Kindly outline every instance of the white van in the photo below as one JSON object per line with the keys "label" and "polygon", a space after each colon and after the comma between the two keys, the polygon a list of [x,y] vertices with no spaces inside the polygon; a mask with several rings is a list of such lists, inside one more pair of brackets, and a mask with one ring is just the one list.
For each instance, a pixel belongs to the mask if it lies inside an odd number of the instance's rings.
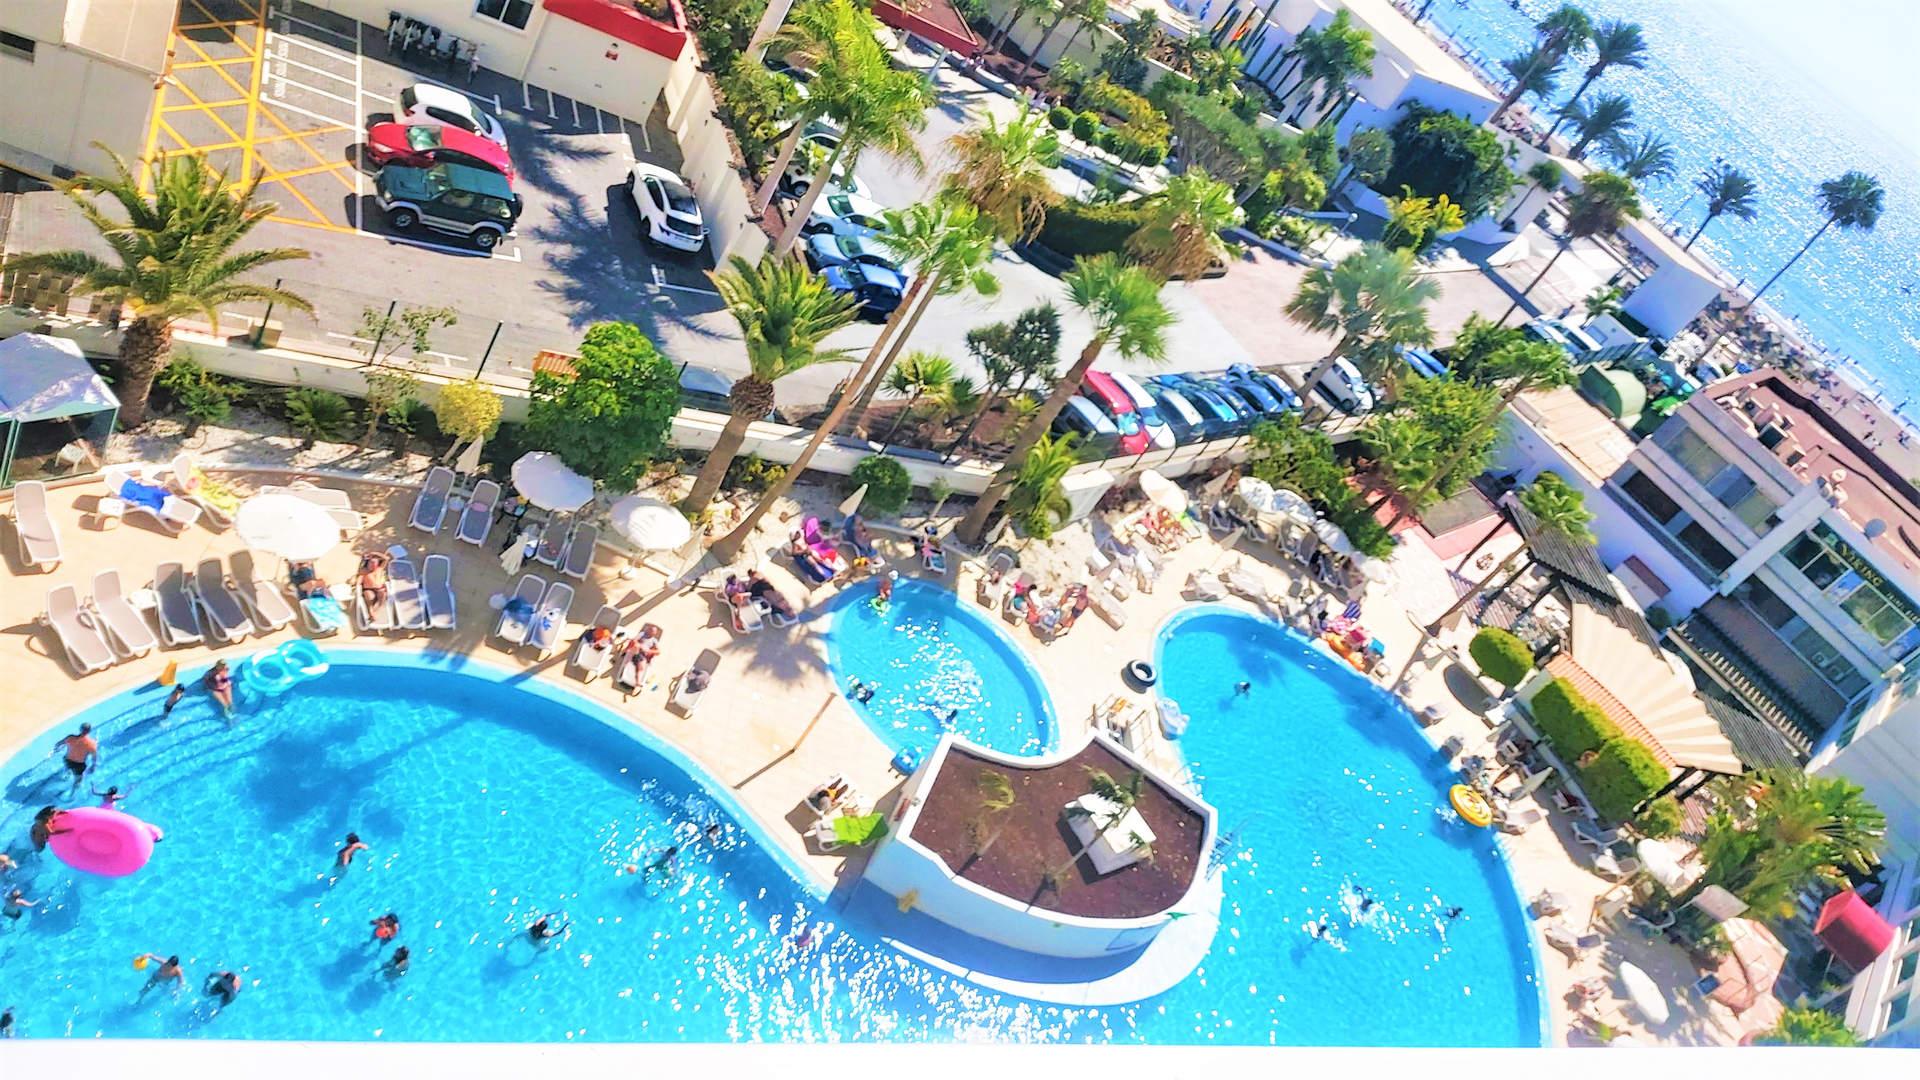
{"label": "white van", "polygon": [[1370,412],[1374,407],[1375,401],[1372,389],[1355,366],[1345,358],[1336,358],[1314,389],[1322,398],[1348,414],[1358,415]]}

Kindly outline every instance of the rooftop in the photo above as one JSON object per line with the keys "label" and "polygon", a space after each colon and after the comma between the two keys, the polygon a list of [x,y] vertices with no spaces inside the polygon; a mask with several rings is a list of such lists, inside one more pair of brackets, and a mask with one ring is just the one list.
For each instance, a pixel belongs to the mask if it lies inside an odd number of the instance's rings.
{"label": "rooftop", "polygon": [[1625,463],[1633,448],[1633,439],[1603,411],[1571,387],[1522,394],[1513,404],[1514,412],[1547,439],[1562,449],[1566,458],[1577,467],[1582,477],[1593,485],[1602,483]]}
{"label": "rooftop", "polygon": [[1494,100],[1498,97],[1470,68],[1444,49],[1424,30],[1414,23],[1388,0],[1339,0],[1375,37],[1377,41],[1407,59],[1419,74],[1439,82]]}

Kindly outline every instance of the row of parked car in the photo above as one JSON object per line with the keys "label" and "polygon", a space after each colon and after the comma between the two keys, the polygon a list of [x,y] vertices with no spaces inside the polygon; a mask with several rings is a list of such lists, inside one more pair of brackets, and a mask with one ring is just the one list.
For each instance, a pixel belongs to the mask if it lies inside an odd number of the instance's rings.
{"label": "row of parked car", "polygon": [[1077,395],[1071,397],[1054,424],[1055,433],[1073,433],[1086,442],[1111,440],[1120,454],[1132,454],[1243,434],[1259,421],[1273,419],[1301,408],[1298,396],[1278,377],[1243,364],[1216,374],[1172,374],[1143,377],[1119,372],[1089,371]]}

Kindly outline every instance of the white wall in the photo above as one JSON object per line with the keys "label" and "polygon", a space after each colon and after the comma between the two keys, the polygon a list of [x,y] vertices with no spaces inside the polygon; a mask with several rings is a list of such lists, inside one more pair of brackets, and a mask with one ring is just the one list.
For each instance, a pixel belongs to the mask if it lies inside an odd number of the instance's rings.
{"label": "white wall", "polygon": [[723,263],[734,254],[753,263],[770,247],[770,238],[754,218],[750,187],[741,172],[742,164],[727,128],[715,117],[715,96],[711,77],[698,69],[698,49],[690,46],[669,69],[663,90],[668,122],[683,155],[682,172],[699,200],[716,261]]}
{"label": "white wall", "polygon": [[637,121],[645,120],[657,101],[675,61],[631,43],[621,41],[572,20],[548,16],[522,74],[522,80]]}
{"label": "white wall", "polygon": [[110,157],[91,144],[98,141],[130,161],[143,153],[157,75],[38,38],[33,62],[0,52],[0,146],[13,148],[13,152],[0,151],[0,157],[22,170],[44,174],[52,164],[81,172],[111,173]]}

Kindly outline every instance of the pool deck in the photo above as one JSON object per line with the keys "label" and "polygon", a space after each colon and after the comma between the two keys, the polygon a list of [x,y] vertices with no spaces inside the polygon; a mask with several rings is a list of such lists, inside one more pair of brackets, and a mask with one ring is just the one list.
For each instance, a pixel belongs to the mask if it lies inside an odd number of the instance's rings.
{"label": "pool deck", "polygon": [[[818,852],[804,838],[812,819],[802,801],[824,778],[841,773],[876,808],[886,809],[903,778],[890,768],[891,751],[847,706],[833,688],[824,643],[808,624],[735,634],[710,593],[667,588],[664,575],[645,568],[625,579],[626,558],[602,547],[575,600],[565,650],[540,660],[527,648],[509,650],[493,636],[492,597],[512,586],[497,558],[502,529],[480,548],[453,539],[454,514],[434,537],[406,526],[414,489],[311,475],[314,484],[345,489],[371,524],[318,562],[320,577],[336,582],[349,578],[359,553],[402,543],[415,553],[440,552],[452,556],[461,623],[457,632],[366,635],[349,630],[323,642],[458,654],[527,669],[613,709],[678,748],[732,792],[768,835],[795,857],[822,893],[857,879],[860,857]],[[243,548],[236,534],[200,524],[175,537],[137,519],[101,526],[94,512],[105,485],[94,478],[50,489],[49,502],[63,539],[65,562],[52,572],[27,571],[19,561],[11,523],[0,530],[8,570],[0,599],[0,686],[32,688],[25,705],[0,710],[0,760],[36,740],[51,752],[58,724],[87,705],[154,680],[169,660],[191,669],[218,657],[237,659],[297,635],[293,628],[234,644],[165,650],[82,678],[69,671],[52,632],[38,623],[49,586],[72,582],[87,596],[95,571],[117,566],[128,590],[148,584],[158,561],[228,557]],[[1150,657],[1159,625],[1188,602],[1181,587],[1191,571],[1236,558],[1201,540],[1165,556],[1157,589],[1125,601],[1125,626],[1115,629],[1090,610],[1066,637],[1044,644],[1021,626],[1011,635],[1047,678],[1063,741],[1077,741],[1101,706],[1117,695],[1145,703],[1124,689],[1119,672],[1131,660]],[[1574,982],[1633,961],[1669,990],[1674,1019],[1650,1032],[1608,1000],[1597,1010],[1609,1023],[1657,1044],[1732,1044],[1746,1024],[1676,992],[1695,978],[1684,953],[1629,931],[1609,934],[1606,946],[1576,964],[1542,945],[1549,1041],[1564,1045],[1579,1022],[1565,999]],[[586,685],[567,669],[573,640],[603,602],[620,608],[626,627],[654,621],[666,632],[648,687],[626,702],[602,679]],[[1555,814],[1550,824],[1504,839],[1523,899],[1552,888],[1570,899],[1569,924],[1583,932],[1590,903],[1611,886],[1586,869],[1564,820]],[[1367,624],[1385,641],[1394,671],[1404,663],[1417,635],[1399,598],[1430,569],[1395,559],[1400,581],[1374,586],[1367,599]],[[691,719],[667,712],[668,685],[707,647],[722,655],[721,671]],[[1023,564],[1051,563],[1040,575],[1055,591],[1076,576],[1087,544],[1082,530],[1079,550],[1060,542],[1023,553]],[[1487,725],[1479,716],[1458,709],[1428,734],[1436,743],[1454,733],[1486,752]],[[794,602],[812,610],[833,598],[832,585],[809,592],[777,559],[765,571]],[[1178,752],[1147,724],[1137,752],[1178,779],[1185,774]],[[1408,697],[1416,703],[1446,698],[1441,668],[1419,671]],[[958,560],[946,580],[971,604],[979,570]],[[224,474],[237,487],[286,482],[297,474],[237,471]],[[1293,578],[1288,564],[1247,561],[1283,594]],[[774,513],[755,551],[775,546],[789,527]],[[893,565],[907,573],[914,560],[894,557]],[[890,557],[908,554],[882,538]]]}

